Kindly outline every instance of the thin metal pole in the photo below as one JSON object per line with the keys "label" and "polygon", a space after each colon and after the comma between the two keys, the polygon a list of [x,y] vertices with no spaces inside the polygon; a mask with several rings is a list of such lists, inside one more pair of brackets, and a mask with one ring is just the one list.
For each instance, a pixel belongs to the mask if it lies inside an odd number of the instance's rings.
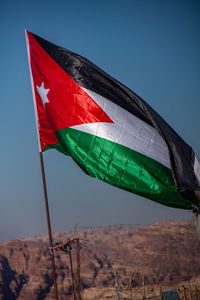
{"label": "thin metal pole", "polygon": [[80,275],[80,241],[78,237],[76,241],[77,261],[77,287],[78,297],[79,299],[77,300],[82,300],[81,294],[81,290]]}
{"label": "thin metal pole", "polygon": [[49,209],[48,200],[47,191],[45,174],[43,158],[42,152],[39,152],[40,156],[40,160],[42,176],[43,185],[45,204],[46,213],[48,229],[49,244],[51,248],[50,253],[51,251],[52,268],[52,272],[54,281],[54,285],[55,299],[58,300],[58,293],[56,275],[55,260],[54,253],[52,247],[53,247],[53,243],[51,227]]}
{"label": "thin metal pole", "polygon": [[75,285],[74,280],[75,282],[74,278],[74,274],[73,267],[72,258],[71,249],[69,246],[69,252],[70,262],[71,272],[72,284],[73,292],[74,296],[73,294],[74,300],[78,300],[76,298]]}
{"label": "thin metal pole", "polygon": [[115,272],[115,282],[116,292],[117,300],[120,300],[120,295],[119,288],[118,279],[117,272]]}
{"label": "thin metal pole", "polygon": [[143,274],[142,279],[143,283],[142,281],[143,287],[143,299],[145,299],[145,279]]}
{"label": "thin metal pole", "polygon": [[130,300],[132,300],[132,276],[130,276]]}

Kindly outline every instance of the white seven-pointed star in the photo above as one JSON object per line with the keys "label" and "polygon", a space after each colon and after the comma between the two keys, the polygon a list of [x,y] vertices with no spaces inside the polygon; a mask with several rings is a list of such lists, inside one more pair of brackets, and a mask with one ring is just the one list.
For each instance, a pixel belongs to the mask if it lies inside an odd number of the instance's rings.
{"label": "white seven-pointed star", "polygon": [[46,103],[49,103],[49,98],[48,100],[47,95],[50,89],[45,89],[44,87],[44,83],[43,81],[40,87],[36,86],[38,92],[40,96],[44,106],[45,106]]}

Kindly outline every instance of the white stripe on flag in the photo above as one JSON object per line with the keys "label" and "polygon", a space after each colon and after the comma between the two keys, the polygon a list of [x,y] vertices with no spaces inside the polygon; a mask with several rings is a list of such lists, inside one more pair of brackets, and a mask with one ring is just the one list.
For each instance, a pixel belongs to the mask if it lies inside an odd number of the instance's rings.
{"label": "white stripe on flag", "polygon": [[145,122],[130,113],[109,100],[89,90],[84,88],[86,92],[105,112],[113,121],[115,123],[102,123],[104,122],[84,124],[73,126],[71,128],[88,133],[92,134],[97,136],[122,145],[136,151],[141,153],[157,161],[169,168],[170,168],[170,161],[168,149],[166,143],[153,127],[152,127]]}

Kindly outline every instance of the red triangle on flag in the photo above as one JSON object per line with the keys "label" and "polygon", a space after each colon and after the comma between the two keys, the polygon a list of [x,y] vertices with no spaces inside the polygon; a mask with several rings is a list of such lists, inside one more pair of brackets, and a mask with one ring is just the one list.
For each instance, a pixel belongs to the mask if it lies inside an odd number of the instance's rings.
{"label": "red triangle on flag", "polygon": [[55,132],[61,129],[77,125],[89,123],[104,122],[113,123],[113,122],[97,103],[86,93],[84,89],[77,84],[51,57],[39,44],[31,33],[27,32],[30,52],[30,61],[33,79],[39,123],[39,128],[42,144],[55,144],[57,140]]}

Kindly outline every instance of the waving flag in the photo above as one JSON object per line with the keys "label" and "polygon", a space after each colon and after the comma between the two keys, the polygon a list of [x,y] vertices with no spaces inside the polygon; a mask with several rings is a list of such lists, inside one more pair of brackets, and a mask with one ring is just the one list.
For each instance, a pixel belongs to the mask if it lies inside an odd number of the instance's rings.
{"label": "waving flag", "polygon": [[27,32],[27,42],[32,81],[41,151],[54,148],[65,154],[70,155],[83,171],[92,176],[123,189],[172,207],[191,209],[195,206],[200,207],[200,203],[193,192],[200,190],[200,165],[191,147],[182,140],[180,136],[141,98],[125,86],[111,77],[87,59],[49,42],[34,34]]}

